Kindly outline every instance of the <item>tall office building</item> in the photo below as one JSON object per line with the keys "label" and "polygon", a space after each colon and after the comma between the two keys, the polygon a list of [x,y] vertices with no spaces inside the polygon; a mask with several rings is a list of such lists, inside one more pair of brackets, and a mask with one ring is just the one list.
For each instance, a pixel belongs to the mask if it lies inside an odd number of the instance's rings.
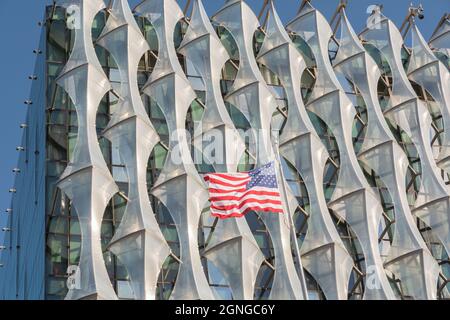
{"label": "tall office building", "polygon": [[[450,262],[450,19],[448,14],[442,18],[428,43],[424,40],[414,21],[422,15],[421,8],[412,8],[400,31],[375,5],[366,29],[357,36],[345,14],[345,5],[341,4],[330,22],[306,0],[301,3],[296,17],[284,27],[272,1],[266,1],[258,18],[244,0],[227,0],[211,18],[207,16],[201,0],[192,0],[183,12],[176,0],[145,0],[132,11],[127,0],[59,0],[46,8],[35,72],[30,78],[35,82],[27,106],[27,122],[21,125],[23,136],[12,196],[0,259],[0,299],[444,299],[449,298]],[[250,211],[243,218],[220,219],[212,216],[204,173],[247,171],[274,161],[284,214]],[[239,199],[232,208],[242,208],[248,201]],[[409,46],[404,45],[406,36],[412,39]]]}

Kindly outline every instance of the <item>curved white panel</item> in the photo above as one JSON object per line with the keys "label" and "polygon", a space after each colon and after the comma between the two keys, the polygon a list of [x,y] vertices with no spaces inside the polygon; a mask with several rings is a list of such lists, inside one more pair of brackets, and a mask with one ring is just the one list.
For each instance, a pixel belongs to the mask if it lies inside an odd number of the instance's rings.
{"label": "curved white panel", "polygon": [[389,117],[409,135],[419,154],[421,167],[421,186],[412,212],[432,228],[434,233],[439,238],[449,254],[450,246],[450,201],[449,192],[440,175],[440,171],[435,162],[431,147],[431,117],[426,106],[416,95],[408,79],[401,60],[401,51],[403,43],[402,37],[395,25],[387,18],[380,16],[380,22],[373,28],[364,31],[362,37],[380,51],[388,61],[393,81],[391,99],[391,104],[384,114]]}
{"label": "curved white panel", "polygon": [[429,44],[432,48],[437,50],[443,53],[450,59],[450,16],[447,15],[447,17],[441,24],[434,33],[431,38],[429,42]]}
{"label": "curved white panel", "polygon": [[[205,83],[205,112],[197,134],[194,138],[194,144],[198,150],[204,150],[204,145],[218,136],[222,137],[223,150],[217,151],[216,154],[223,154],[223,159],[205,159],[214,166],[216,172],[236,172],[239,161],[245,149],[245,145],[237,131],[227,111],[221,94],[220,81],[222,68],[229,58],[228,54],[215,32],[200,0],[195,0],[188,30],[180,46],[179,50],[192,64]],[[205,251],[205,256],[222,271],[233,292],[233,299],[240,300],[244,299],[249,300],[253,299],[255,283],[258,271],[264,258],[244,217],[239,219],[232,219],[218,220],[210,241]]]}
{"label": "curved white panel", "polygon": [[424,87],[438,104],[441,112],[444,126],[444,130],[437,162],[438,166],[448,174],[450,173],[450,72],[433,54],[423,38],[416,25],[414,24],[411,29],[412,39],[412,45],[410,61],[408,69],[408,76],[411,80]]}
{"label": "curved white panel", "polygon": [[286,92],[288,104],[288,117],[280,138],[280,152],[289,162],[295,166],[301,175],[308,191],[311,215],[308,221],[308,230],[301,249],[303,265],[319,284],[328,300],[347,299],[349,277],[352,270],[353,261],[347,252],[336,230],[327,207],[323,189],[323,178],[325,165],[328,158],[328,153],[316,133],[304,106],[300,90],[301,86],[300,82],[301,76],[306,68],[304,60],[291,41],[280,20],[272,3],[271,2],[266,31],[266,36],[258,57],[259,62],[265,65],[277,75]]}
{"label": "curved white panel", "polygon": [[381,74],[376,63],[365,51],[348,21],[344,12],[342,12],[340,46],[338,53],[334,61],[334,69],[343,73],[347,79],[355,85],[366,103],[368,121],[366,135],[358,157],[379,175],[381,179],[388,189],[394,205],[395,217],[394,233],[391,247],[385,265],[390,270],[401,280],[404,293],[418,299],[436,299],[437,280],[439,272],[439,267],[428,250],[417,228],[407,200],[405,186],[408,162],[407,156],[396,142],[384,118],[377,94],[377,85]]}
{"label": "curved white panel", "polygon": [[102,0],[79,1],[60,1],[58,5],[76,7],[79,13],[79,25],[75,32],[75,39],[73,50],[67,63],[57,80],[57,84],[66,90],[75,106],[78,119],[78,136],[73,156],[61,177],[58,185],[67,195],[71,199],[73,207],[77,212],[81,230],[81,249],[79,267],[79,273],[81,280],[80,288],[70,289],[65,299],[117,299],[116,295],[109,279],[104,260],[100,239],[100,232],[103,214],[108,202],[118,189],[107,167],[99,146],[95,123],[97,109],[103,96],[110,90],[110,84],[99,63],[92,43],[91,28],[95,15],[105,6]]}
{"label": "curved white panel", "polygon": [[163,112],[167,123],[169,135],[169,153],[164,167],[151,192],[167,207],[175,223],[179,235],[181,262],[176,282],[170,298],[175,300],[184,299],[214,299],[202,266],[198,246],[198,228],[201,212],[207,202],[208,196],[203,182],[197,172],[191,156],[185,129],[185,122],[188,109],[196,96],[185,75],[178,60],[173,40],[176,24],[184,15],[175,0],[151,0],[140,3],[135,11],[147,17],[154,27],[158,37],[159,45],[158,60],[153,72],[144,88],[144,92],[156,101]]}
{"label": "curved white panel", "polygon": [[337,141],[340,157],[340,167],[337,185],[329,206],[333,210],[349,224],[359,239],[364,255],[368,282],[376,285],[365,285],[364,299],[395,299],[384,269],[378,245],[378,228],[383,210],[376,195],[369,186],[358,163],[352,143],[352,130],[353,120],[356,114],[354,107],[344,91],[335,75],[328,56],[328,44],[333,32],[322,14],[313,8],[310,4],[306,4],[299,14],[288,26],[288,30],[295,32],[307,42],[313,52],[318,71],[315,86],[306,107],[317,114],[330,128]]}
{"label": "curved white panel", "polygon": [[146,176],[148,159],[153,148],[159,140],[158,136],[147,115],[140,96],[137,81],[138,64],[145,52],[149,50],[149,46],[142,35],[126,0],[115,0],[105,28],[99,38],[97,42],[111,53],[117,63],[121,78],[120,98],[110,122],[103,133],[112,143],[113,148],[117,148],[128,173],[129,184],[127,205],[120,225],[111,241],[110,249],[118,258],[128,270],[135,298],[140,300],[147,299],[154,300],[158,275],[164,261],[169,253],[169,248],[160,230],[151,207],[147,191],[147,185]]}
{"label": "curved white panel", "polygon": [[[238,108],[247,118],[257,138],[256,165],[260,166],[276,159],[271,139],[271,126],[272,115],[276,109],[276,101],[265,83],[257,65],[253,51],[253,36],[259,25],[258,19],[249,7],[244,1],[237,0],[227,2],[224,7],[217,12],[212,19],[227,29],[234,38],[238,47],[240,60],[238,73],[230,93],[226,97],[227,101]],[[301,266],[298,274],[293,259],[291,245],[291,231],[289,225],[289,217],[285,214],[280,215],[269,213],[261,213],[260,217],[265,223],[273,242],[275,261],[275,269],[273,283],[269,299],[306,299],[307,295],[304,277]],[[283,199],[287,199],[290,192],[284,179],[279,178],[280,191]],[[284,212],[291,214],[295,213],[288,205],[287,201],[283,201]],[[282,177],[281,171],[277,169],[278,177]]]}

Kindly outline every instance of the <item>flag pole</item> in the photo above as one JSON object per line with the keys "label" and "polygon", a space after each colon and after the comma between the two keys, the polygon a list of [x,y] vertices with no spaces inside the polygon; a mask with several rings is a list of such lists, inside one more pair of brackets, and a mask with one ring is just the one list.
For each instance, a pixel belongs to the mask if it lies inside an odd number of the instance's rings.
{"label": "flag pole", "polygon": [[283,200],[285,204],[286,211],[285,214],[289,217],[290,233],[292,238],[291,240],[294,244],[294,248],[297,259],[300,274],[299,278],[301,283],[302,289],[304,293],[304,299],[306,300],[308,299],[308,295],[305,277],[301,276],[303,273],[303,269],[301,260],[300,251],[297,240],[293,218],[289,211],[289,208],[287,194],[287,190],[284,181],[285,181],[283,172],[281,164],[281,158],[279,150],[279,130],[272,130],[272,134],[275,147],[274,154],[275,152],[276,165],[277,167],[275,171],[278,171],[280,176],[280,180],[283,190]]}

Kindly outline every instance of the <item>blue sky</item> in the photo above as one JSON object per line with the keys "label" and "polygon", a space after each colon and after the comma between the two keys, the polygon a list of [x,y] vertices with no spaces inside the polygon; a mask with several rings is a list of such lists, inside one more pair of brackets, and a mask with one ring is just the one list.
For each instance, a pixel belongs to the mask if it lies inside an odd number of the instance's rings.
{"label": "blue sky", "polygon": [[[0,118],[0,145],[1,149],[0,166],[0,228],[5,225],[4,209],[8,207],[10,202],[10,195],[7,190],[13,186],[14,180],[12,170],[15,166],[18,156],[15,147],[19,145],[21,140],[21,130],[18,126],[24,121],[27,108],[22,102],[29,97],[31,81],[27,78],[33,72],[35,56],[32,52],[38,45],[41,28],[37,24],[43,17],[45,4],[52,2],[45,0],[0,0],[0,38],[2,43],[0,53],[0,91],[2,114]],[[366,10],[369,5],[380,3],[384,5],[383,13],[394,21],[399,26],[404,18],[411,0],[349,0],[347,14],[357,32],[361,31],[367,18]],[[417,22],[425,38],[428,39],[444,12],[450,12],[450,0],[421,0],[425,10],[425,19]],[[283,21],[287,23],[295,14],[301,0],[275,0],[276,7]],[[329,20],[339,2],[339,0],[312,0],[313,5],[318,8]],[[207,11],[211,15],[223,5],[223,0],[203,0]],[[258,13],[264,0],[248,0],[247,3]],[[134,6],[140,0],[129,0],[130,5]],[[180,0],[179,3],[184,7],[185,0]],[[411,2],[418,4],[419,0]]]}

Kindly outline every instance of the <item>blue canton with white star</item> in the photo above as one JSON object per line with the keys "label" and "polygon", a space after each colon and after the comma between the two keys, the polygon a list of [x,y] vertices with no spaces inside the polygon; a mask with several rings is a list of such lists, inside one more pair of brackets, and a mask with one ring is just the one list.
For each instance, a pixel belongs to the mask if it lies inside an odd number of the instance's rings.
{"label": "blue canton with white star", "polygon": [[278,188],[275,170],[273,161],[272,162],[262,167],[248,172],[251,178],[251,179],[246,186],[247,191],[248,190],[254,187],[277,188]]}

